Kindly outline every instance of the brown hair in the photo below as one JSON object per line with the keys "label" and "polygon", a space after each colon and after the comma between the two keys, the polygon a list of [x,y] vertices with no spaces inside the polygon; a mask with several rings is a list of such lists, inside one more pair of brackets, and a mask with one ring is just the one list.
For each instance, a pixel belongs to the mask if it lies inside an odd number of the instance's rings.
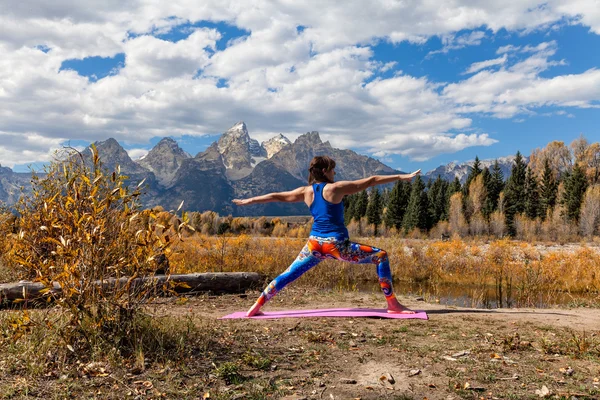
{"label": "brown hair", "polygon": [[324,175],[323,170],[327,172],[331,171],[336,165],[335,161],[331,158],[327,156],[315,156],[311,161],[309,169],[308,168],[309,174],[308,179],[309,185],[318,182],[322,182],[333,183]]}

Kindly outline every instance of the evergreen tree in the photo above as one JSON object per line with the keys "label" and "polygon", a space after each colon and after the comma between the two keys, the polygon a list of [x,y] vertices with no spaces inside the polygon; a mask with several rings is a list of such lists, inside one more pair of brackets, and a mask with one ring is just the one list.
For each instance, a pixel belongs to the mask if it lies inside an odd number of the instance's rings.
{"label": "evergreen tree", "polygon": [[455,177],[448,189],[448,197],[451,197],[451,195],[462,190],[462,187],[460,181],[458,177]]}
{"label": "evergreen tree", "polygon": [[483,211],[485,216],[488,217],[498,208],[498,201],[500,194],[504,188],[504,177],[498,161],[496,159],[490,172],[490,178],[486,185],[487,196],[486,200],[486,204]]}
{"label": "evergreen tree", "polygon": [[371,192],[368,204],[367,211],[367,216],[369,224],[373,224],[375,229],[374,230],[374,235],[377,236],[378,232],[378,228],[382,220],[381,216],[382,212],[382,201],[381,196],[378,189],[374,188]]}
{"label": "evergreen tree", "polygon": [[424,229],[422,230],[428,229],[429,225],[428,210],[428,199],[427,194],[425,191],[425,184],[418,174],[412,185],[412,188],[408,204],[403,221],[403,225],[405,232],[408,232],[415,228]]}
{"label": "evergreen tree", "polygon": [[525,193],[525,215],[530,219],[534,219],[540,216],[540,199],[537,178],[529,166],[526,170]]}
{"label": "evergreen tree", "polygon": [[401,181],[396,182],[390,194],[388,205],[384,218],[385,225],[389,228],[394,227],[399,231],[402,227],[402,223],[410,195],[411,187],[410,181]]}
{"label": "evergreen tree", "polygon": [[366,215],[366,213],[368,205],[368,195],[366,190],[364,190],[359,193],[358,192],[356,203],[354,210],[353,218],[359,220]]}
{"label": "evergreen tree", "polygon": [[350,223],[354,216],[355,212],[355,208],[357,201],[357,196],[354,194],[346,196],[345,196],[343,200],[344,204],[344,221],[346,225]]}
{"label": "evergreen tree", "polygon": [[482,213],[485,218],[488,218],[491,213],[488,208],[489,206],[489,196],[487,191],[490,186],[490,185],[492,178],[491,172],[490,172],[488,167],[485,167],[482,172],[483,180],[483,184],[486,191],[486,197],[485,197],[482,209]]}
{"label": "evergreen tree", "polygon": [[506,185],[504,201],[505,220],[508,231],[512,237],[516,234],[514,223],[515,216],[520,213],[523,213],[525,209],[525,192],[526,166],[520,152],[517,152],[510,176]]}
{"label": "evergreen tree", "polygon": [[554,175],[548,159],[547,157],[544,161],[544,166],[540,188],[540,212],[543,220],[545,219],[548,209],[552,210],[556,203],[557,194],[558,188],[558,184],[554,178]]}
{"label": "evergreen tree", "polygon": [[430,225],[433,226],[439,222],[440,220],[447,219],[447,204],[448,202],[447,195],[449,183],[438,176],[436,180],[431,184],[428,192],[427,190],[429,207]]}
{"label": "evergreen tree", "polygon": [[463,188],[465,197],[465,199],[468,194],[469,187],[472,181],[481,173],[482,173],[481,164],[479,159],[478,156],[476,156],[472,167],[469,167],[469,172],[467,176],[466,182]]}
{"label": "evergreen tree", "polygon": [[580,165],[576,164],[571,173],[569,173],[565,179],[564,186],[565,190],[563,194],[562,202],[565,206],[568,218],[578,223],[580,213],[581,205],[587,186],[587,181],[584,170]]}

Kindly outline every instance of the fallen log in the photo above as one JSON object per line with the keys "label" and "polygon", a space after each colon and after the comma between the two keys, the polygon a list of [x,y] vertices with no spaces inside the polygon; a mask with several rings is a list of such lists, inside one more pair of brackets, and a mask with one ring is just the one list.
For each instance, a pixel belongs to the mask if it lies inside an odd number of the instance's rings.
{"label": "fallen log", "polygon": [[[188,294],[208,292],[217,294],[232,293],[242,293],[250,289],[262,289],[266,279],[265,275],[253,272],[226,272],[222,273],[202,273],[167,275],[156,275],[149,277],[131,279],[127,277],[94,282],[95,285],[101,286],[103,290],[113,290],[127,287],[132,290],[142,286],[149,287],[155,290],[157,294],[164,294],[173,293]],[[52,288],[47,288],[44,284],[37,282],[22,281],[15,283],[0,284],[0,304],[5,305],[38,300],[45,294],[50,294],[55,297],[60,297],[62,289],[58,283],[53,283]]]}

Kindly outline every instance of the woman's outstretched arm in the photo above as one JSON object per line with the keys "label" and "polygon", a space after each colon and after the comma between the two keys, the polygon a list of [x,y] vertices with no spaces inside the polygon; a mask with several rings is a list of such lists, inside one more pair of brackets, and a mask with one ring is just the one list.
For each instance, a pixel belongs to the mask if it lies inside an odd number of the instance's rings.
{"label": "woman's outstretched arm", "polygon": [[331,185],[331,190],[333,190],[335,197],[354,194],[373,186],[395,182],[401,180],[410,180],[420,173],[420,169],[409,174],[383,175],[377,175],[353,181],[339,181]]}
{"label": "woman's outstretched arm", "polygon": [[305,197],[305,193],[306,187],[300,187],[291,191],[283,192],[276,192],[254,197],[249,198],[245,199],[234,199],[233,203],[237,205],[246,205],[262,203],[275,202],[299,202],[304,201]]}

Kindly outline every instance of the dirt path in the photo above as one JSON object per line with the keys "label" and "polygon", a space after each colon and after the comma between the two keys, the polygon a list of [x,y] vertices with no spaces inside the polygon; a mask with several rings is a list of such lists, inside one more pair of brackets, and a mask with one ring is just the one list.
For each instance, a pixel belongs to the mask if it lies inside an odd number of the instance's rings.
{"label": "dirt path", "polygon": [[[600,330],[600,309],[584,308],[548,308],[544,309],[526,308],[480,309],[433,304],[407,297],[398,297],[402,303],[413,309],[426,311],[430,320],[438,321],[457,320],[466,317],[476,317],[482,320],[519,322],[556,327],[565,327],[583,331],[589,331]],[[359,307],[368,308],[383,308],[385,303],[379,293],[369,294],[349,292],[333,293],[296,289],[289,289],[288,294],[283,294],[267,305],[264,310],[331,308]],[[260,293],[256,292],[241,296],[217,296],[193,298],[183,306],[177,306],[170,309],[172,313],[186,313],[192,306],[197,315],[216,319],[233,312],[247,310]],[[368,325],[371,321],[367,319],[354,321],[359,327],[363,322]]]}
{"label": "dirt path", "polygon": [[[262,383],[232,385],[216,380],[205,390],[218,398],[246,398],[256,385],[263,389],[267,381],[272,387],[270,394],[251,398],[320,399],[423,399],[538,398],[554,395],[564,398],[600,398],[600,309],[514,309],[486,310],[451,307],[404,298],[399,300],[411,308],[428,311],[429,320],[404,320],[341,318],[321,318],[262,320],[217,320],[221,316],[250,307],[258,293],[246,295],[210,296],[189,299],[183,306],[165,303],[154,308],[155,315],[190,315],[223,332],[223,339],[230,347],[232,360],[256,357],[270,360],[270,369],[255,369],[242,362],[240,372],[246,381]],[[382,307],[384,303],[380,294],[322,292],[314,290],[288,289],[270,302],[266,310],[354,307]],[[223,360],[213,360],[216,366]]]}

